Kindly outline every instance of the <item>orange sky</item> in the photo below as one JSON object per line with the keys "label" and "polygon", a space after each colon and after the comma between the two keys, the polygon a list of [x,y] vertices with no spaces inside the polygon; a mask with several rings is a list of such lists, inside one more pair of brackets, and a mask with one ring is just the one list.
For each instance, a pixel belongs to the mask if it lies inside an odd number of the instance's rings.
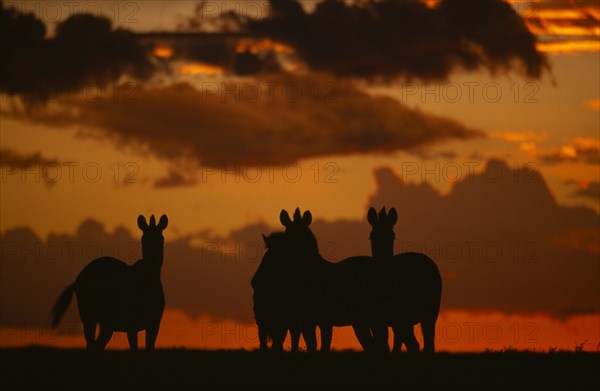
{"label": "orange sky", "polygon": [[[480,352],[486,350],[498,351],[508,349],[544,351],[551,349],[574,351],[577,345],[583,344],[584,350],[597,351],[599,338],[600,317],[591,315],[574,317],[563,321],[552,319],[543,315],[506,315],[499,313],[474,313],[455,311],[442,311],[436,327],[436,350],[451,352]],[[252,350],[258,347],[257,329],[255,323],[241,323],[225,320],[217,320],[207,317],[191,318],[179,310],[167,309],[164,315],[157,344],[158,348],[218,349],[239,349]],[[4,328],[0,329],[0,346],[50,345],[60,347],[85,348],[85,342],[78,322],[69,322],[60,326],[58,331],[51,331],[46,328],[12,329]],[[333,350],[343,350],[347,349],[360,350],[360,346],[350,327],[334,328],[332,343]],[[115,333],[107,348],[112,349],[128,349],[126,333]],[[415,329],[415,333],[422,346],[422,337],[418,325]],[[284,345],[285,349],[290,350],[289,335]],[[143,331],[139,339],[143,341]]]}

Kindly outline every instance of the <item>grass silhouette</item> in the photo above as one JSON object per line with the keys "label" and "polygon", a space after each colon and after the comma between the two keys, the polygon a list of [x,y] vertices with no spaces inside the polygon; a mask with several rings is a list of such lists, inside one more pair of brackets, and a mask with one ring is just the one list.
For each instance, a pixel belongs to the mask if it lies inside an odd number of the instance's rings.
{"label": "grass silhouette", "polygon": [[600,352],[562,352],[544,353],[512,351],[465,354],[437,353],[433,356],[404,354],[383,355],[367,354],[353,351],[309,354],[280,353],[276,354],[253,351],[211,351],[176,349],[151,352],[108,351],[102,352],[91,352],[40,347],[1,349],[2,373],[0,386],[4,389],[188,389],[325,389],[458,389],[462,390],[509,389],[600,389],[600,377],[596,374],[600,364]]}

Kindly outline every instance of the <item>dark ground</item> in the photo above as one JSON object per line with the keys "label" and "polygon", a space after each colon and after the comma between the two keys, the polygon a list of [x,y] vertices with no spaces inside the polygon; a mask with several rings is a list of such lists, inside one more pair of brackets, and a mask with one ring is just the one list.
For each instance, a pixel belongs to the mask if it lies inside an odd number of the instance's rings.
{"label": "dark ground", "polygon": [[153,353],[118,351],[99,353],[89,353],[83,350],[65,350],[37,347],[0,350],[2,359],[0,387],[4,390],[13,389],[183,389],[269,389],[276,390],[299,389],[359,389],[363,390],[400,389],[456,389],[460,390],[509,389],[535,390],[540,389],[563,389],[568,390],[589,389],[600,390],[600,353],[570,352],[543,353],[509,352],[472,354],[438,353],[432,356],[402,354],[381,356],[350,352],[311,355],[286,353],[279,355],[240,351],[159,350]]}

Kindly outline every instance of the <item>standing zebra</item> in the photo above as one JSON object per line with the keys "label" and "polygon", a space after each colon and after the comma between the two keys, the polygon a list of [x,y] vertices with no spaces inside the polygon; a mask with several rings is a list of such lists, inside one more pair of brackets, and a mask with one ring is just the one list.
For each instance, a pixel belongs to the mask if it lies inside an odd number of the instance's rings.
{"label": "standing zebra", "polygon": [[[91,262],[80,272],[75,281],[62,292],[54,306],[52,326],[57,326],[72,300],[73,293],[77,294],[77,302],[88,350],[103,350],[111,338],[114,331],[126,332],[131,350],[138,350],[138,332],[146,329],[146,349],[153,351],[165,305],[164,293],[160,278],[161,268],[163,263],[164,243],[163,231],[168,225],[167,215],[162,215],[157,225],[153,214],[148,225],[144,216],[140,215],[137,220],[138,226],[143,233],[141,240],[142,244],[142,258],[133,265],[129,265],[115,258],[109,257],[100,257]],[[96,339],[96,324],[100,325],[99,335]]]}
{"label": "standing zebra", "polygon": [[[424,352],[434,352],[435,324],[437,320],[440,306],[442,283],[439,271],[434,261],[423,253],[407,252],[394,255],[394,246],[395,234],[393,228],[398,218],[396,210],[392,208],[387,214],[384,206],[378,215],[372,206],[368,212],[368,221],[372,228],[370,235],[372,254],[374,261],[383,273],[379,274],[380,289],[379,300],[385,307],[394,311],[385,311],[383,318],[384,326],[379,328],[376,334],[380,333],[377,338],[387,343],[388,335],[388,326],[391,326],[394,333],[393,352],[399,352],[404,342],[408,352],[418,352],[420,348],[419,344],[414,335],[413,325],[420,322],[424,339]],[[403,295],[413,298],[408,301]]]}

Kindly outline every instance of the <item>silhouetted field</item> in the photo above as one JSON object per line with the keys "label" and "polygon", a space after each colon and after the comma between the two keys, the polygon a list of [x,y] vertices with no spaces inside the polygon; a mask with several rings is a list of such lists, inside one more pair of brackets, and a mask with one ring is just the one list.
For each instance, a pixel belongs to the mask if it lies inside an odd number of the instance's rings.
{"label": "silhouetted field", "polygon": [[411,356],[406,354],[381,356],[350,352],[309,355],[287,353],[279,355],[268,353],[232,351],[159,350],[152,353],[120,351],[109,351],[102,353],[91,353],[81,350],[65,350],[37,347],[1,350],[2,359],[1,389],[260,389],[286,390],[291,389],[439,389],[481,390],[486,389],[569,389],[600,389],[600,353],[539,353],[509,352],[473,354],[458,354],[438,353],[431,357],[421,355]]}

